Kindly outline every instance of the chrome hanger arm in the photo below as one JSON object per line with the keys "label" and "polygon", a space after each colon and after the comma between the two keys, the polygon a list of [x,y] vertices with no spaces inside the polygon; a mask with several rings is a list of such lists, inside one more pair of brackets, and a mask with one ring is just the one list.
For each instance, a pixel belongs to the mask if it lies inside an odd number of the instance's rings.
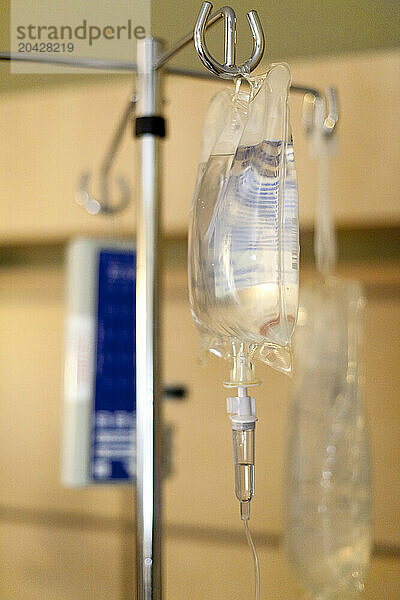
{"label": "chrome hanger arm", "polygon": [[236,47],[236,16],[232,8],[228,7],[224,7],[219,10],[217,15],[224,18],[225,27],[224,30],[224,46],[225,50],[224,63],[220,64],[217,60],[212,57],[208,49],[205,38],[205,34],[209,24],[209,19],[212,6],[211,2],[204,2],[198,16],[194,30],[194,42],[196,50],[201,60],[209,71],[222,78],[233,78],[251,72],[259,63],[263,55],[265,42],[262,27],[258,15],[256,11],[250,11],[247,15],[253,38],[253,48],[252,55],[243,65],[239,66],[235,65]]}
{"label": "chrome hanger arm", "polygon": [[100,184],[100,196],[97,200],[89,191],[89,184],[91,176],[89,172],[84,172],[80,178],[78,188],[78,203],[82,205],[89,214],[115,214],[120,212],[129,205],[131,198],[131,190],[128,182],[123,176],[118,176],[116,180],[120,191],[120,197],[118,203],[112,203],[110,199],[110,173],[118,150],[122,141],[125,130],[134,112],[136,101],[136,96],[132,95],[122,116],[107,151],[101,164],[99,176]]}
{"label": "chrome hanger arm", "polygon": [[8,61],[25,62],[48,64],[52,64],[61,66],[77,68],[85,68],[97,70],[124,71],[133,72],[137,71],[137,67],[135,63],[132,63],[107,59],[89,58],[61,57],[52,56],[28,55],[24,53],[20,53],[5,51],[0,51],[0,60]]}
{"label": "chrome hanger arm", "polygon": [[[250,72],[260,63],[264,50],[264,35],[257,11],[250,11],[247,16],[253,38],[253,47],[252,56],[240,68],[235,65],[236,55],[236,15],[232,8],[227,5],[210,15],[213,5],[209,2],[204,2],[200,11],[194,30],[182,38],[168,50],[163,53],[155,65],[156,69],[162,67],[182,49],[193,40],[197,51],[202,61],[210,72],[219,77],[232,78],[246,71]],[[206,31],[221,20],[224,20],[224,64],[222,65],[211,56],[206,45],[205,36]]]}
{"label": "chrome hanger arm", "polygon": [[244,63],[244,68],[250,72],[256,68],[262,59],[265,47],[265,40],[262,26],[257,12],[253,10],[247,14],[248,20],[252,34],[253,38],[253,50],[252,55],[250,59]]}

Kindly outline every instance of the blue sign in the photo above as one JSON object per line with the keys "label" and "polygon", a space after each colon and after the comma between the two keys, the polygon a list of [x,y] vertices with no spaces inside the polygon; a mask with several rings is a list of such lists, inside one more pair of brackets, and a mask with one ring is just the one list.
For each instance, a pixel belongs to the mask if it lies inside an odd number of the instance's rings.
{"label": "blue sign", "polygon": [[97,483],[124,480],[135,480],[136,462],[135,426],[136,422],[136,387],[135,372],[136,356],[135,347],[136,289],[136,254],[130,251],[103,250],[99,253],[98,276],[98,295],[96,349],[95,392],[92,419],[90,470],[91,479]]}

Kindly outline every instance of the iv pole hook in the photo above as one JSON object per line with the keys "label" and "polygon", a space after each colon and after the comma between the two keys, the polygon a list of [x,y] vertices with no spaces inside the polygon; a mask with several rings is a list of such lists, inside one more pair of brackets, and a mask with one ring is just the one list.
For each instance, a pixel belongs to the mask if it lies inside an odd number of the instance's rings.
{"label": "iv pole hook", "polygon": [[100,185],[100,196],[97,200],[89,191],[89,183],[91,176],[87,171],[81,174],[78,185],[77,198],[78,203],[83,206],[88,213],[92,215],[100,214],[107,215],[111,215],[119,213],[129,205],[131,198],[131,191],[129,183],[124,177],[120,176],[116,179],[120,192],[120,197],[118,203],[110,203],[110,172],[112,168],[116,154],[121,143],[126,127],[134,112],[136,101],[136,96],[132,95],[124,112],[113,137],[107,152],[102,162],[99,175]]}
{"label": "iv pole hook", "polygon": [[235,65],[236,55],[236,16],[234,10],[230,7],[226,6],[220,9],[213,17],[220,15],[224,17],[224,64],[221,64],[211,56],[206,43],[205,34],[213,5],[209,2],[204,2],[198,16],[194,30],[194,42],[196,50],[201,60],[208,70],[220,77],[226,79],[233,78],[252,71],[259,63],[263,55],[264,49],[264,35],[260,20],[256,11],[250,11],[247,16],[253,39],[253,48],[252,55],[243,65],[239,66]]}
{"label": "iv pole hook", "polygon": [[[303,115],[302,119],[307,135],[310,135],[316,127],[322,127],[322,131],[325,136],[331,136],[336,130],[336,126],[339,119],[339,106],[337,89],[331,86],[326,89],[324,98],[321,94],[316,95],[315,92],[307,91],[305,94],[303,101]],[[324,102],[325,112],[325,117],[322,123],[317,123],[315,114],[316,112],[316,103],[318,100]]]}

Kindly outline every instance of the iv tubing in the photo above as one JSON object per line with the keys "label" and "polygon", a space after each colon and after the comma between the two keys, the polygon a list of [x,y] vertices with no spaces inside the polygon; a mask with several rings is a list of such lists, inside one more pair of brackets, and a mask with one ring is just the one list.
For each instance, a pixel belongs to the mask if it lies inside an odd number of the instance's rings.
{"label": "iv tubing", "polygon": [[244,519],[243,521],[245,532],[246,537],[248,545],[251,551],[254,563],[255,587],[255,592],[254,596],[255,600],[260,600],[260,576],[259,561],[257,553],[249,528],[247,519]]}
{"label": "iv tubing", "polygon": [[[250,518],[250,502],[254,493],[254,453],[256,414],[255,400],[247,395],[247,385],[236,384],[238,389],[238,396],[227,398],[227,410],[232,422],[235,474],[235,492],[240,504],[240,512],[245,530],[246,539],[251,552],[254,564],[255,587],[254,600],[260,600],[260,573],[258,556],[250,532],[248,522]],[[234,367],[231,373],[233,380],[238,376],[243,381],[251,380],[249,373],[245,373],[245,365],[243,361],[239,361]],[[244,477],[242,472],[237,471],[242,468],[247,470]]]}

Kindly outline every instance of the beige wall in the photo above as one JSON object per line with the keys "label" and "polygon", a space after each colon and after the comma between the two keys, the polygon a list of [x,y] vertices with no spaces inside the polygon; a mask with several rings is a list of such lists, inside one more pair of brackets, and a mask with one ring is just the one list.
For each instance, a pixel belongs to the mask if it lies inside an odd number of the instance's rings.
{"label": "beige wall", "polygon": [[[106,219],[86,216],[73,201],[76,181],[83,166],[94,168],[98,165],[130,86],[110,81],[105,94],[98,85],[4,96],[0,113],[0,193],[0,245],[12,248],[29,243],[20,265],[1,263],[0,283],[0,598],[7,600],[128,600],[134,596],[134,491],[129,488],[66,490],[59,484],[62,352],[64,309],[64,268],[60,261],[52,260],[52,243],[59,244],[77,234],[132,233],[134,229],[134,206],[111,224]],[[188,309],[183,241],[176,244],[176,260],[167,259],[163,303],[164,381],[185,383],[189,389],[188,401],[165,403],[165,418],[174,428],[173,473],[165,484],[165,582],[168,600],[195,600],[248,597],[250,564],[234,498],[230,432],[224,407],[226,393],[221,385],[228,366],[214,358],[205,369],[197,363],[197,337]],[[394,133],[399,92],[399,52],[392,52],[292,63],[295,82],[318,85],[337,84],[342,106],[338,156],[335,160],[333,184],[336,218],[342,227],[400,226],[398,150]],[[385,261],[377,254],[368,260],[341,263],[340,274],[360,278],[367,285],[365,405],[370,424],[373,450],[375,537],[377,546],[364,599],[397,600],[400,587],[400,495],[399,398],[400,256]],[[293,600],[303,597],[282,551],[282,473],[284,469],[285,429],[289,379],[266,368],[260,370],[264,385],[256,392],[260,419],[257,435],[257,492],[254,501],[252,525],[260,552],[263,577],[263,598]],[[201,124],[208,100],[220,84],[171,77],[167,80],[166,93],[170,132],[164,151],[164,227],[169,237],[184,239],[199,147]],[[300,98],[293,98],[292,108],[303,227],[311,227],[315,189],[312,168],[300,123]],[[127,172],[134,183],[134,144],[126,137],[116,171]],[[33,261],[35,244],[45,245],[46,262]],[[212,424],[204,426],[204,406],[216,415]],[[303,281],[312,274],[309,265],[303,273]]]}
{"label": "beige wall", "polygon": [[[110,230],[107,217],[90,218],[75,202],[77,182],[82,170],[89,169],[96,173],[108,142],[132,88],[130,84],[111,81],[105,86],[97,85],[36,90],[28,94],[3,95],[0,116],[0,163],[2,167],[0,194],[4,200],[0,206],[0,243],[16,243],[28,240],[37,242],[64,240],[76,233],[98,233]],[[333,83],[339,89],[341,109],[338,156],[333,161],[332,187],[335,201],[335,214],[339,225],[369,226],[400,223],[400,205],[397,201],[400,191],[400,148],[395,134],[397,119],[397,104],[400,93],[400,50],[307,61],[292,62],[293,81],[323,88]],[[209,100],[222,84],[185,78],[167,77],[165,91],[169,135],[164,144],[163,169],[163,225],[168,235],[181,235],[187,232],[187,216],[191,199],[200,147],[202,122]],[[302,227],[312,227],[315,199],[314,164],[310,159],[301,121],[301,97],[293,96],[291,104],[300,197],[300,217]],[[114,172],[124,173],[135,187],[135,146],[127,132]],[[131,208],[114,222],[121,231],[133,232],[135,222],[135,210],[133,202]]]}

